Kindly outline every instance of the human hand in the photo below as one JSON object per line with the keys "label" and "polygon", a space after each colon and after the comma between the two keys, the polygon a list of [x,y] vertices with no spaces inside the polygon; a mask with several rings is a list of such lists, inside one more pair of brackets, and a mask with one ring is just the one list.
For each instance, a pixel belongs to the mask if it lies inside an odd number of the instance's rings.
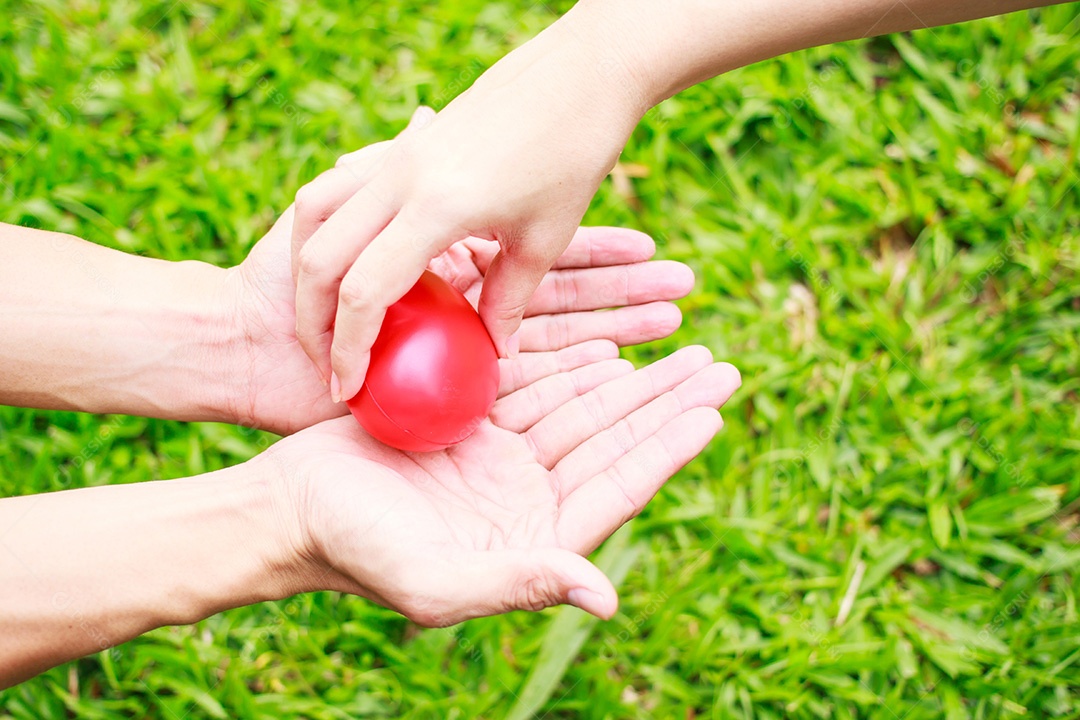
{"label": "human hand", "polygon": [[519,326],[533,291],[566,248],[600,183],[611,169],[643,109],[633,93],[604,92],[574,87],[575,72],[551,61],[558,53],[544,54],[531,43],[502,60],[436,116],[429,108],[421,108],[399,138],[361,158],[364,169],[340,174],[337,184],[327,182],[326,194],[336,194],[337,201],[328,205],[319,229],[299,228],[294,240],[299,342],[323,376],[330,379],[334,399],[349,399],[361,389],[370,353],[387,308],[409,291],[431,259],[464,237],[475,236],[500,243],[477,307],[502,357],[512,356],[520,346]]}
{"label": "human hand", "polygon": [[[670,301],[685,296],[693,286],[693,273],[683,263],[650,260],[656,248],[652,240],[640,232],[617,228],[581,228],[528,306],[520,332],[522,354],[527,362],[510,367],[567,370],[582,364],[617,356],[617,346],[647,342],[670,335],[681,323],[681,313]],[[225,294],[246,339],[234,374],[245,379],[228,412],[240,423],[287,434],[348,412],[344,404],[333,402],[323,381],[296,341],[295,291],[290,270],[291,243],[298,226],[317,227],[320,216],[333,195],[301,194],[300,210],[290,206],[242,264],[228,271]],[[431,269],[462,291],[475,307],[499,244],[475,238],[464,238],[432,261]],[[339,178],[342,172],[330,171],[313,187],[324,188],[327,177]],[[500,394],[515,389],[505,379]]]}
{"label": "human hand", "polygon": [[[687,266],[673,261],[649,261],[656,249],[651,239],[639,232],[618,228],[581,228],[553,271],[549,272],[529,307],[520,331],[523,363],[508,366],[524,371],[530,368],[565,370],[600,359],[618,357],[618,346],[648,342],[670,335],[681,323],[681,312],[669,301],[685,296],[693,286],[693,274]],[[238,375],[247,379],[228,412],[241,423],[286,434],[347,413],[344,403],[334,403],[311,363],[296,342],[294,294],[289,267],[289,231],[294,215],[290,208],[255,247],[244,263],[229,271],[226,294],[246,337]],[[431,269],[452,284],[475,305],[496,250],[495,243],[467,237],[434,260]],[[504,378],[500,394],[516,389]]]}
{"label": "human hand", "polygon": [[[691,346],[636,372],[623,360],[603,360],[566,372],[549,373],[497,400],[491,416],[465,441],[440,452],[408,454],[377,443],[349,417],[328,421],[284,439],[254,461],[257,473],[278,477],[286,508],[296,508],[296,527],[290,527],[309,589],[332,589],[361,595],[398,611],[423,626],[442,626],[481,616],[568,602],[604,619],[616,612],[617,594],[608,579],[584,557],[643,508],[669,477],[703,449],[723,424],[716,411],[740,385],[739,373],[730,365],[714,362],[707,348]],[[529,374],[512,366],[528,362],[524,354],[503,367],[505,375]]]}

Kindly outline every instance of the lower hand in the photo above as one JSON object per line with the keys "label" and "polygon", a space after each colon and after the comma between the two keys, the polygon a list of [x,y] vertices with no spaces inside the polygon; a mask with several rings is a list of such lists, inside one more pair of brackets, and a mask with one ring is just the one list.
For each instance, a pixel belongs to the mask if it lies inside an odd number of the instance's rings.
{"label": "lower hand", "polygon": [[[351,417],[328,421],[286,438],[251,462],[278,478],[299,521],[291,530],[311,589],[333,589],[367,597],[426,626],[447,626],[467,619],[521,609],[535,610],[567,602],[605,619],[616,611],[617,595],[608,578],[583,557],[643,508],[668,478],[703,449],[722,425],[717,410],[741,384],[738,373],[731,365],[713,363],[708,349],[691,346],[634,373],[624,360],[607,360],[544,376],[499,398],[491,415],[470,438],[443,451],[409,454],[382,445],[368,436]],[[522,373],[523,356],[503,366],[504,376]]]}

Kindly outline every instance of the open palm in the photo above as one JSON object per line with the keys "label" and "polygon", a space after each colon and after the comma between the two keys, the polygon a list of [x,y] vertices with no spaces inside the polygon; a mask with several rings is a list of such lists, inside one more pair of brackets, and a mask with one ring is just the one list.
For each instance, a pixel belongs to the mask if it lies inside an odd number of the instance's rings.
{"label": "open palm", "polygon": [[[668,261],[649,261],[656,249],[651,239],[636,231],[614,228],[582,228],[556,270],[551,271],[528,309],[531,316],[522,328],[523,361],[514,365],[517,374],[504,374],[503,394],[546,372],[572,368],[593,361],[617,356],[617,346],[650,341],[671,334],[682,321],[678,309],[668,301],[684,296],[692,288],[693,274],[684,264]],[[344,403],[332,403],[327,387],[296,340],[295,288],[290,267],[290,237],[294,212],[291,206],[252,250],[245,262],[229,271],[226,288],[246,338],[248,389],[236,401],[231,413],[243,424],[286,434],[347,413]],[[472,238],[457,243],[433,262],[432,269],[460,289],[475,304],[486,271],[498,244]],[[612,312],[591,312],[603,308],[620,308]]]}
{"label": "open palm", "polygon": [[583,557],[643,507],[670,476],[703,449],[722,425],[717,410],[739,386],[739,374],[731,365],[714,363],[708,349],[692,346],[633,373],[622,360],[599,361],[570,371],[552,373],[499,399],[492,414],[469,439],[440,452],[405,454],[372,440],[350,417],[325,422],[282,440],[263,456],[281,470],[303,517],[304,555],[319,569],[317,587],[357,593],[399,611],[422,625],[443,626],[473,617],[568,602],[604,618],[615,612],[616,592],[604,575]]}

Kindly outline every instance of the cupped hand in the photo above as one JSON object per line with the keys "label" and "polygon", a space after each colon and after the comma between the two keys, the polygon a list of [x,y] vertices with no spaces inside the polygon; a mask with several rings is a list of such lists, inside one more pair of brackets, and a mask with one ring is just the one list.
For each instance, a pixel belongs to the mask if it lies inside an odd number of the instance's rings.
{"label": "cupped hand", "polygon": [[569,371],[548,374],[498,400],[491,416],[463,443],[434,453],[404,453],[375,442],[351,417],[331,420],[284,439],[254,461],[280,480],[300,525],[292,531],[311,589],[333,589],[365,596],[426,626],[444,626],[475,617],[569,603],[605,619],[616,611],[617,593],[603,573],[583,557],[643,508],[668,478],[703,449],[723,424],[717,410],[741,384],[738,372],[730,364],[714,363],[708,349],[691,346],[636,372],[625,360],[604,360]]}
{"label": "cupped hand", "polygon": [[[687,266],[671,261],[649,261],[656,249],[652,240],[640,232],[616,228],[581,228],[526,310],[529,316],[520,328],[522,362],[513,365],[516,374],[505,375],[500,393],[508,393],[535,378],[537,372],[563,371],[593,361],[617,356],[617,346],[651,341],[671,334],[681,323],[680,311],[669,301],[685,296],[693,286],[693,274]],[[326,385],[297,342],[294,286],[290,268],[291,242],[296,225],[320,215],[316,207],[301,215],[290,206],[240,265],[227,272],[226,295],[245,338],[238,374],[247,378],[246,386],[239,392],[228,412],[242,424],[287,434],[348,412],[344,404],[333,402]],[[466,237],[433,260],[431,269],[460,289],[475,306],[497,250],[497,243]]]}
{"label": "cupped hand", "polygon": [[298,338],[323,377],[331,378],[335,398],[351,398],[363,384],[371,347],[377,336],[387,308],[409,290],[432,259],[457,242],[472,235],[499,243],[477,307],[502,357],[512,356],[520,343],[518,329],[534,290],[568,245],[601,181],[614,165],[642,110],[615,91],[608,97],[574,92],[574,70],[552,69],[549,56],[532,44],[506,57],[438,114],[422,107],[398,139],[343,164],[333,182],[327,180],[321,195],[334,197],[316,223],[303,223],[294,235],[294,272],[297,283]]}

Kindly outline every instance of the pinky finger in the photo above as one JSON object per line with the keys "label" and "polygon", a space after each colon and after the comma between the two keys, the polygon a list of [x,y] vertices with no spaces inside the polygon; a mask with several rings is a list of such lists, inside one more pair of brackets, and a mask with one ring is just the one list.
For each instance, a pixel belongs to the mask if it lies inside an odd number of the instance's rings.
{"label": "pinky finger", "polygon": [[570,494],[561,506],[556,530],[561,546],[583,554],[589,553],[617,529],[640,512],[667,480],[705,448],[723,425],[719,411],[708,407],[697,407],[679,415],[608,468]]}

